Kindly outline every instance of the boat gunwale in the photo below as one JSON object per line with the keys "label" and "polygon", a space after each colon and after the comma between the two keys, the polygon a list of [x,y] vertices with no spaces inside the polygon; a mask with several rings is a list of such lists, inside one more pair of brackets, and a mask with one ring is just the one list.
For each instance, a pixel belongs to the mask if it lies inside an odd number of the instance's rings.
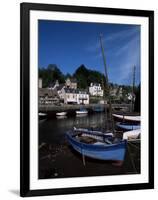
{"label": "boat gunwale", "polygon": [[77,145],[81,147],[82,148],[93,148],[88,150],[95,150],[93,149],[98,150],[106,150],[104,149],[109,150],[111,150],[111,148],[119,148],[121,149],[122,147],[126,147],[127,143],[127,140],[120,140],[119,143],[115,143],[103,145],[102,144],[98,145],[96,143],[96,146],[94,142],[94,144],[89,144],[81,142],[74,137],[71,136],[74,136],[69,133],[71,132],[66,132],[66,136],[68,137],[68,141],[70,139],[71,141],[77,143],[74,145]]}

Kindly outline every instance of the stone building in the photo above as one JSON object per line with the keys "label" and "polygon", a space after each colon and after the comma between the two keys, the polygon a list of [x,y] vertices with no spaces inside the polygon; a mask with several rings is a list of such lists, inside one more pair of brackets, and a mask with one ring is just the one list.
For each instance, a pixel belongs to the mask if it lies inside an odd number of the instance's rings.
{"label": "stone building", "polygon": [[74,78],[67,78],[65,82],[66,89],[67,88],[77,89],[77,80]]}

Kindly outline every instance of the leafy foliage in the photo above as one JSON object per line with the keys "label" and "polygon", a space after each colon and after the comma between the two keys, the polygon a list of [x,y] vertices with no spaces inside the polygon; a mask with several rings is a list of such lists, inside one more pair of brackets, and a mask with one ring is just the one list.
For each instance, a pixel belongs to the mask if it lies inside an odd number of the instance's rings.
{"label": "leafy foliage", "polygon": [[40,68],[39,71],[39,77],[42,78],[43,82],[43,87],[48,87],[49,85],[50,84],[55,81],[57,80],[60,82],[58,83],[63,83],[65,82],[65,78],[63,74],[57,66],[58,65],[53,64],[49,64],[47,68]]}
{"label": "leafy foliage", "polygon": [[91,83],[96,83],[105,84],[105,78],[103,74],[97,71],[88,69],[83,65],[81,65],[75,72],[73,75],[73,77],[77,79],[78,87],[79,88],[85,89],[90,86]]}

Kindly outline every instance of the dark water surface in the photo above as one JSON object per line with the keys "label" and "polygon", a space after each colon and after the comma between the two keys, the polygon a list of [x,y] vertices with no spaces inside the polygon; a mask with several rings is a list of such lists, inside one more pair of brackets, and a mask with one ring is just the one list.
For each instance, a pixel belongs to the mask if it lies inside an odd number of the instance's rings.
{"label": "dark water surface", "polygon": [[128,174],[133,174],[140,173],[140,143],[128,145],[128,148],[123,165],[121,167],[115,166],[115,164],[109,161],[103,161],[92,159],[86,157],[86,164],[84,167],[82,160],[82,156],[78,153],[72,149],[72,148],[67,142],[65,138],[65,132],[73,128],[74,127],[79,128],[91,128],[101,130],[106,130],[109,126],[105,113],[97,113],[95,114],[62,118],[59,119],[55,118],[49,119],[45,121],[39,122],[39,179],[46,178],[55,178],[72,177],[95,176],[111,175]]}

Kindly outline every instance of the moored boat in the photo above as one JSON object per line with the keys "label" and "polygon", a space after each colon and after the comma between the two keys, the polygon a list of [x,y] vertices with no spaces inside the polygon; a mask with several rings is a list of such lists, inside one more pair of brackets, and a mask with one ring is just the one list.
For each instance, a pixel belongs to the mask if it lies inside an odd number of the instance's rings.
{"label": "moored boat", "polygon": [[76,115],[88,114],[88,110],[87,110],[83,108],[79,108],[81,109],[76,111]]}
{"label": "moored boat", "polygon": [[60,112],[56,113],[56,116],[64,116],[68,113],[66,112]]}
{"label": "moored boat", "polygon": [[38,114],[39,120],[43,120],[47,118],[47,113],[39,112]]}
{"label": "moored boat", "polygon": [[133,130],[140,129],[140,124],[125,123],[123,123],[125,122],[117,122],[116,124],[116,128],[120,129],[124,131],[128,131]]}
{"label": "moored boat", "polygon": [[76,131],[70,132],[70,131],[66,133],[67,139],[70,145],[78,152],[85,156],[96,159],[103,160],[107,160],[116,161],[122,164],[124,160],[127,145],[127,141],[125,140],[119,140],[115,138],[105,134],[101,134],[99,135],[94,132],[86,131],[83,130],[79,131],[78,130]]}
{"label": "moored boat", "polygon": [[127,141],[138,139],[140,137],[141,131],[142,130],[138,129],[136,130],[128,131],[123,133],[123,139],[125,140],[129,140]]}
{"label": "moored boat", "polygon": [[141,119],[141,116],[134,116],[130,115],[132,116],[128,115],[114,114],[112,114],[113,116],[116,120],[126,122],[124,121],[133,122],[140,123]]}

